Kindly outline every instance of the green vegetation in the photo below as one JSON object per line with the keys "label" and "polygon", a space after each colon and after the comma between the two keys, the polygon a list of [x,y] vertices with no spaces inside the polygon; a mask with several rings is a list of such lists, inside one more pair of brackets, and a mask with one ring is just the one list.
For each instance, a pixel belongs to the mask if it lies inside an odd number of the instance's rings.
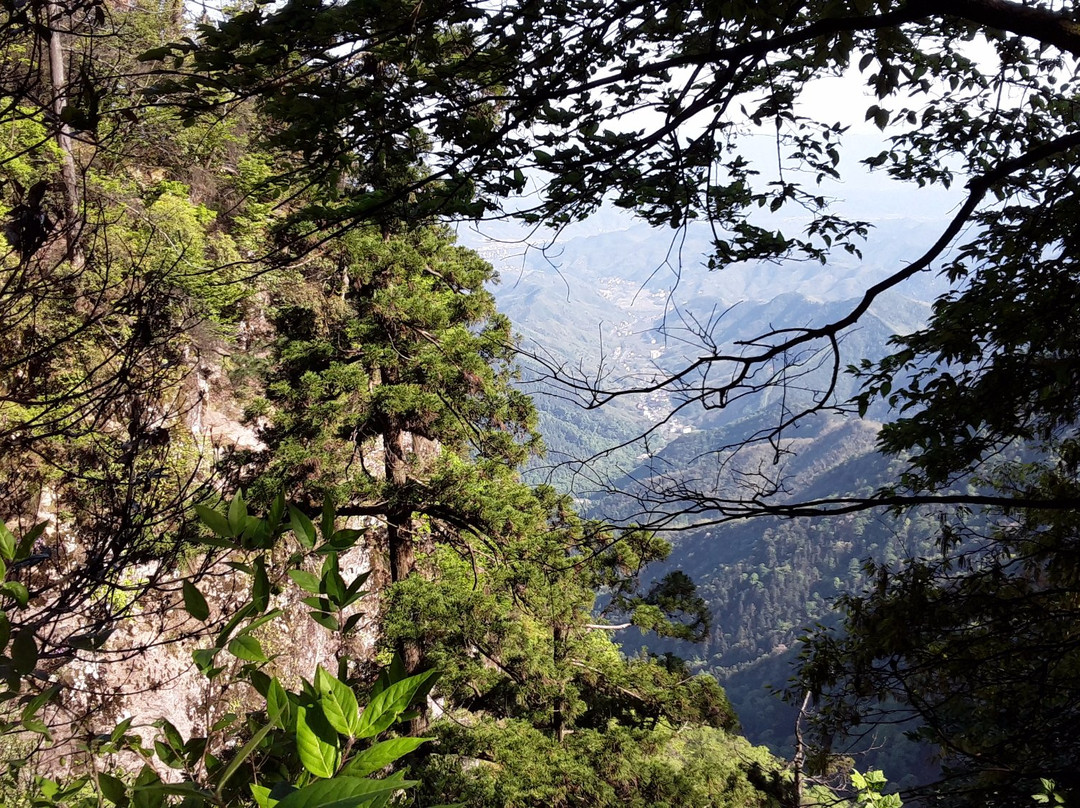
{"label": "green vegetation", "polygon": [[[722,690],[673,659],[623,658],[611,636],[625,629],[712,643],[703,653],[734,669],[776,649],[797,627],[797,597],[810,597],[808,617],[826,616],[828,598],[839,595],[839,624],[825,623],[804,635],[793,696],[813,696],[818,752],[798,760],[828,763],[833,739],[860,733],[870,719],[914,722],[915,734],[941,750],[946,777],[930,793],[955,805],[1071,801],[1080,792],[1076,553],[1080,409],[1076,61],[1080,30],[1070,3],[946,0],[821,0],[805,3],[242,2],[218,22],[185,23],[183,4],[13,3],[0,12],[0,620],[6,730],[46,737],[68,720],[58,685],[75,665],[123,659],[161,643],[204,642],[192,659],[215,688],[249,683],[257,705],[185,740],[166,725],[152,749],[123,725],[84,749],[92,773],[63,787],[47,773],[32,781],[46,803],[231,804],[251,797],[265,807],[379,804],[399,799],[405,765],[422,775],[421,797],[483,804],[787,804],[808,799],[801,764],[790,777],[730,736],[735,717]],[[687,319],[680,365],[614,376],[557,356],[540,371],[562,396],[596,408],[635,394],[681,415],[699,407],[704,427],[684,442],[644,445],[645,466],[629,470],[629,445],[595,467],[605,495],[588,519],[554,488],[525,484],[520,469],[541,450],[532,403],[516,387],[515,344],[486,287],[494,272],[480,257],[452,242],[445,219],[504,213],[556,228],[594,212],[605,200],[666,227],[705,219],[710,268],[860,256],[872,224],[833,203],[830,183],[863,168],[904,183],[964,190],[930,243],[864,290],[849,307],[816,324],[797,319],[719,338],[721,315]],[[885,291],[935,269],[951,284],[926,323],[893,340],[887,357],[854,362],[859,416],[890,408],[877,445],[896,462],[894,480],[849,474],[848,488],[789,493],[797,429],[843,407],[841,343]],[[645,567],[669,556],[651,528],[719,529],[743,517],[845,517],[835,528],[757,522],[758,560],[738,568],[739,585],[708,579],[709,595],[778,616],[780,637],[710,635],[707,604],[682,571],[645,583]],[[291,692],[266,668],[285,657],[275,651],[273,598],[298,586],[309,618],[335,636],[336,675],[318,670]],[[845,159],[846,124],[805,103],[818,81],[859,72],[875,98],[860,102],[883,141],[856,161]],[[363,617],[362,574],[346,580],[341,556],[363,537],[380,585],[375,644],[397,662],[379,690],[349,649]],[[892,508],[906,548],[878,541],[860,514]],[[177,770],[180,785],[104,758],[122,750]],[[219,615],[200,587],[208,580],[245,580],[240,603],[226,590]],[[863,804],[892,805],[877,774],[854,780]],[[746,133],[769,136],[776,164],[762,165],[741,148]],[[599,452],[610,433],[561,425],[558,442],[580,439]],[[406,715],[411,739],[360,749]],[[66,739],[98,735],[75,717]],[[405,712],[441,668],[444,682]],[[154,640],[125,635],[153,618]],[[219,514],[221,491],[244,490]],[[373,686],[362,714],[354,692]]]}

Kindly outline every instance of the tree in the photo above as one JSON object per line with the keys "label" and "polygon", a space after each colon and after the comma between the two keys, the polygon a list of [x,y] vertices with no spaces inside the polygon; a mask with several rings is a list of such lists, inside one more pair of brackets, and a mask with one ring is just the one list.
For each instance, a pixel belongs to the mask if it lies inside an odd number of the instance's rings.
{"label": "tree", "polygon": [[[316,502],[329,495],[343,515],[374,517],[385,525],[391,582],[403,581],[415,572],[417,546],[432,538],[462,543],[459,533],[475,527],[440,494],[432,479],[446,462],[440,454],[469,458],[486,475],[500,479],[540,447],[532,428],[535,415],[529,398],[512,387],[512,339],[508,321],[495,312],[493,297],[483,286],[494,278],[491,267],[474,253],[454,245],[446,230],[432,225],[387,236],[372,230],[351,232],[311,269],[282,281],[274,300],[277,337],[265,398],[249,410],[270,421],[261,434],[267,445],[258,462],[264,470],[256,485],[263,492],[282,487]],[[418,671],[422,648],[410,643],[400,647],[409,673]],[[498,497],[497,489],[488,487],[484,495]]]}
{"label": "tree", "polygon": [[[639,493],[640,510],[658,525],[690,514],[699,525],[764,513],[794,516],[833,514],[884,506],[995,506],[1011,521],[984,529],[983,552],[971,554],[967,535],[942,533],[942,558],[887,571],[864,597],[847,600],[852,645],[832,657],[838,668],[808,668],[812,684],[853,688],[852,705],[860,700],[860,671],[888,659],[901,671],[918,661],[918,690],[907,690],[887,662],[874,686],[918,711],[938,740],[975,776],[989,747],[949,744],[998,709],[1009,709],[1009,693],[1032,683],[1015,665],[995,688],[975,677],[962,691],[981,709],[956,709],[946,722],[925,694],[949,695],[950,674],[930,635],[960,643],[994,627],[988,613],[1017,588],[1034,611],[1049,608],[1057,620],[1031,620],[1026,650],[1049,667],[1071,670],[1067,649],[1051,627],[1070,624],[1073,584],[1067,570],[1076,497],[1075,165],[1079,139],[1074,68],[1080,37],[1072,3],[983,0],[697,4],[565,2],[415,8],[407,34],[399,24],[409,12],[397,6],[388,26],[372,25],[349,4],[321,9],[321,21],[358,23],[320,26],[322,54],[363,50],[370,43],[400,48],[401,80],[388,91],[404,119],[397,133],[430,131],[430,172],[378,201],[362,193],[350,215],[426,189],[447,205],[459,188],[477,189],[490,209],[499,195],[539,182],[539,200],[518,215],[556,225],[587,215],[606,198],[660,225],[706,219],[717,233],[710,261],[719,269],[738,261],[828,260],[834,252],[874,249],[868,223],[839,216],[830,205],[830,181],[871,169],[922,187],[963,185],[962,198],[935,241],[866,292],[847,314],[822,325],[792,324],[724,344],[702,327],[700,356],[678,372],[621,384],[554,366],[550,376],[589,407],[619,396],[666,393],[677,407],[723,408],[730,401],[791,388],[825,357],[825,383],[742,440],[713,450],[722,464],[731,451],[762,443],[780,460],[785,434],[802,419],[838,405],[831,396],[844,365],[839,340],[881,294],[924,271],[943,271],[954,289],[938,302],[928,328],[896,342],[896,353],[880,364],[856,367],[866,383],[859,407],[881,398],[899,408],[899,419],[882,432],[882,448],[907,455],[909,468],[898,485],[869,496],[835,497],[811,502],[783,502],[782,463],[743,491],[718,490],[682,475],[660,480]],[[884,133],[884,149],[851,162],[842,159],[844,126],[799,103],[814,79],[841,74],[855,66],[874,95],[864,115]],[[291,4],[278,11],[261,11],[188,48],[196,68],[210,67],[211,85],[259,94],[269,59],[253,68],[215,63],[221,37],[235,36],[256,53],[277,42],[300,8]],[[357,91],[349,115],[367,116],[364,69],[301,50],[296,95]],[[743,132],[758,130],[776,138],[776,173],[764,173],[738,149]],[[451,38],[463,47],[452,77],[427,68],[421,44]],[[1051,755],[1022,753],[1011,783],[1030,794],[1034,767],[1057,765]],[[920,604],[951,602],[952,634],[918,622]],[[355,118],[337,115],[319,123],[334,138],[352,137]],[[1043,750],[1072,748],[1070,740],[1036,733]],[[982,487],[956,493],[949,486],[975,472]],[[908,619],[924,631],[915,645],[903,644]],[[974,677],[976,657],[961,655],[960,670]],[[1001,659],[1017,640],[1000,631]],[[1021,464],[1001,462],[1022,441]],[[866,613],[891,625],[861,628]],[[1009,745],[1000,759],[1017,764]]]}
{"label": "tree", "polygon": [[62,664],[89,637],[101,640],[131,608],[152,608],[141,596],[158,589],[198,534],[190,504],[211,494],[209,462],[198,421],[208,405],[197,374],[211,366],[207,355],[245,318],[245,299],[254,289],[238,282],[247,275],[236,262],[266,228],[264,198],[245,198],[250,165],[260,157],[246,146],[250,114],[240,108],[226,125],[201,119],[182,131],[176,111],[143,105],[141,94],[151,79],[136,54],[180,35],[182,10],[174,4],[47,3],[14,5],[0,13],[0,126],[4,133],[0,154],[0,309],[5,327],[0,342],[0,517],[27,532],[38,523],[47,523],[29,562],[16,572],[34,608],[20,617],[34,630],[45,667]]}
{"label": "tree", "polygon": [[[713,267],[746,261],[818,260],[825,263],[835,251],[858,253],[870,228],[833,212],[831,183],[849,172],[879,170],[900,181],[943,187],[963,182],[968,192],[937,240],[918,257],[869,289],[851,312],[827,324],[774,329],[725,346],[703,327],[699,358],[678,372],[612,386],[566,367],[550,368],[554,381],[588,407],[601,406],[616,396],[663,393],[680,407],[723,408],[727,402],[790,386],[827,356],[824,386],[745,440],[777,446],[797,420],[837,405],[830,397],[843,366],[838,339],[881,294],[926,269],[945,270],[956,282],[996,265],[1002,289],[1032,251],[1008,234],[1022,225],[1032,245],[1054,245],[1069,228],[1071,152],[1078,145],[1066,59],[1080,51],[1068,10],[1006,2],[829,2],[700,8],[694,3],[667,4],[659,16],[651,6],[624,2],[598,13],[590,4],[571,1],[524,8],[512,3],[493,13],[468,4],[401,6],[374,21],[359,6],[260,9],[204,31],[200,41],[174,46],[188,72],[160,85],[196,111],[249,95],[280,116],[286,132],[317,132],[324,147],[310,170],[321,170],[348,155],[366,165],[378,162],[389,137],[428,170],[400,173],[374,191],[364,181],[342,191],[335,211],[324,205],[322,224],[340,227],[408,199],[422,199],[450,214],[497,211],[505,194],[538,184],[537,202],[514,207],[516,217],[555,225],[586,216],[607,199],[663,226],[705,219],[715,228]],[[816,79],[840,74],[856,65],[876,97],[865,113],[884,132],[885,150],[841,166],[845,127],[799,106],[803,93]],[[718,520],[760,512],[763,504],[674,479],[667,490],[643,491],[643,506],[659,512],[685,510],[691,501]],[[772,133],[779,151],[775,177],[739,152],[740,137],[745,131]],[[384,49],[397,69],[372,92],[372,63],[346,54]],[[223,61],[223,52],[250,48],[251,59]],[[308,97],[341,99],[312,113]],[[389,104],[399,118],[380,113]],[[1025,94],[1022,108],[1010,94]]]}

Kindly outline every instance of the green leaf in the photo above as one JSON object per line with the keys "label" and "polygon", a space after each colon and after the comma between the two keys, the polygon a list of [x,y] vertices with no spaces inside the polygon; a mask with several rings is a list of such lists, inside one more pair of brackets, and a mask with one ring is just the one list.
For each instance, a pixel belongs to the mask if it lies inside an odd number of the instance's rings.
{"label": "green leaf", "polygon": [[247,635],[263,625],[272,621],[283,613],[283,609],[274,609],[254,620],[237,632],[237,636],[242,636]]}
{"label": "green leaf", "polygon": [[342,607],[346,598],[346,587],[343,579],[340,574],[337,553],[331,553],[324,561],[322,569],[322,588],[332,603],[338,607]]}
{"label": "green leaf", "polygon": [[269,605],[270,591],[270,584],[266,570],[264,558],[258,557],[255,562],[254,579],[252,585],[252,601],[255,611],[259,613],[265,612]]}
{"label": "green leaf", "polygon": [[177,769],[183,767],[184,762],[179,754],[168,745],[159,740],[154,740],[154,749],[158,759],[171,768]]}
{"label": "green leaf", "polygon": [[59,685],[54,685],[38,694],[25,705],[21,713],[21,719],[24,723],[33,719],[41,708],[51,700],[61,689]]}
{"label": "green leaf", "polygon": [[301,545],[309,550],[314,547],[317,539],[316,532],[313,524],[309,518],[294,506],[289,505],[290,521],[290,527]]}
{"label": "green leaf", "polygon": [[308,614],[312,620],[330,631],[337,631],[339,628],[339,623],[337,619],[330,615],[323,613],[312,612]]}
{"label": "green leaf", "polygon": [[192,652],[192,658],[199,670],[203,675],[207,675],[213,665],[217,652],[221,649],[215,648],[210,649],[198,649]]}
{"label": "green leaf", "polygon": [[325,723],[320,712],[309,712],[303,707],[298,707],[296,734],[298,752],[304,768],[313,775],[322,778],[331,778],[340,762],[340,751],[337,744],[337,737],[329,726]]}
{"label": "green leaf", "polygon": [[211,725],[211,732],[217,732],[232,726],[237,721],[238,717],[235,713],[230,712],[225,714]]}
{"label": "green leaf", "polygon": [[239,489],[234,495],[228,510],[228,523],[233,536],[237,536],[244,532],[247,526],[248,514],[246,504]]}
{"label": "green leaf", "polygon": [[272,530],[276,531],[280,524],[286,509],[286,503],[283,491],[279,491],[271,504],[267,517],[267,522]]}
{"label": "green leaf", "polygon": [[98,773],[97,777],[99,790],[104,797],[119,808],[125,808],[129,802],[126,785],[119,779],[111,775],[104,773]]}
{"label": "green leaf", "polygon": [[191,581],[185,580],[183,583],[183,598],[186,611],[195,619],[201,621],[206,621],[210,613],[207,602],[196,586]]}
{"label": "green leaf", "polygon": [[302,570],[297,569],[288,571],[289,577],[303,589],[314,594],[320,594],[320,579],[312,573]]}
{"label": "green leaf", "polygon": [[6,612],[0,610],[0,652],[2,652],[6,649],[11,632],[11,626],[8,618]]}
{"label": "green leaf", "polygon": [[364,750],[352,758],[344,769],[343,774],[355,776],[364,776],[380,770],[404,756],[412,752],[424,743],[433,739],[408,737],[391,739],[379,742]]}
{"label": "green leaf", "polygon": [[390,727],[420,693],[425,694],[434,684],[438,671],[432,670],[405,679],[387,687],[374,697],[361,715],[360,727],[356,734],[357,738],[366,738],[375,736]]}
{"label": "green leaf", "polygon": [[272,723],[285,730],[289,724],[290,701],[287,693],[276,676],[271,682],[266,698],[267,714]]}
{"label": "green leaf", "polygon": [[264,786],[250,783],[249,787],[256,802],[259,808],[274,808],[278,801],[274,799],[270,796],[270,789]]}
{"label": "green leaf", "polygon": [[215,534],[223,538],[234,538],[236,534],[232,529],[227,518],[221,514],[201,504],[197,504],[195,507],[196,512],[202,522]]}
{"label": "green leaf", "polygon": [[360,710],[355,694],[350,687],[327,672],[319,665],[316,670],[315,685],[320,694],[320,705],[327,720],[338,733],[354,738],[360,727]]}
{"label": "green leaf", "polygon": [[364,535],[364,530],[345,528],[334,532],[328,543],[330,549],[341,551],[345,551],[354,547],[358,539]]}
{"label": "green leaf", "polygon": [[215,645],[219,648],[224,646],[227,640],[238,625],[252,613],[254,608],[249,602],[239,609],[230,619],[218,635],[215,641]]}
{"label": "green leaf", "polygon": [[259,729],[231,761],[219,780],[216,791],[220,803],[220,798],[228,781],[250,755],[260,744],[273,727],[273,723],[269,723]]}
{"label": "green leaf", "polygon": [[372,780],[354,777],[337,777],[332,780],[315,783],[290,794],[278,803],[277,808],[353,808],[367,804],[384,794],[390,794],[399,790],[413,786],[418,781],[390,781]]}
{"label": "green leaf", "polygon": [[132,790],[132,804],[137,808],[157,808],[165,804],[165,795],[160,789],[164,784],[159,776],[148,766],[144,766],[136,778]]}
{"label": "green leaf", "polygon": [[172,723],[163,719],[158,722],[168,744],[176,751],[181,751],[184,747],[184,742],[180,733]]}
{"label": "green leaf", "polygon": [[172,53],[172,48],[168,46],[162,46],[150,49],[138,55],[137,60],[141,62],[161,61],[169,57]]}
{"label": "green leaf", "polygon": [[25,560],[32,552],[34,543],[43,533],[49,523],[47,520],[37,524],[26,533],[19,542],[15,552],[15,561]]}
{"label": "green leaf", "polygon": [[29,595],[28,590],[22,583],[15,581],[5,581],[0,587],[0,591],[8,595],[14,599],[19,606],[24,608],[28,605]]}
{"label": "green leaf", "polygon": [[15,537],[3,522],[0,520],[0,559],[6,562],[10,562],[14,560],[16,547],[16,541]]}
{"label": "green leaf", "polygon": [[253,637],[247,634],[238,636],[229,642],[228,647],[228,651],[234,656],[242,660],[259,663],[269,661],[264,653],[260,642]]}
{"label": "green leaf", "polygon": [[24,675],[31,673],[34,669],[38,659],[38,650],[33,631],[28,629],[21,629],[15,636],[11,644],[11,650],[12,666],[17,674]]}

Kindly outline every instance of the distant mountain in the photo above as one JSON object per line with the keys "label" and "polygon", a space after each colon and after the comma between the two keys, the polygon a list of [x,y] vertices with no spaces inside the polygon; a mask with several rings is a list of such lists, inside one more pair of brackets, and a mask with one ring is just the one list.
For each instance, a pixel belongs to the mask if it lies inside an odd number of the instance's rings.
{"label": "distant mountain", "polygon": [[[526,374],[545,411],[552,396],[589,403],[583,393],[548,383],[551,370],[610,391],[641,385],[670,373],[708,350],[739,351],[734,341],[759,336],[777,328],[823,325],[849,311],[866,287],[914,259],[937,236],[933,222],[888,218],[877,222],[873,250],[861,259],[843,253],[827,267],[808,262],[792,264],[738,264],[711,273],[703,264],[711,246],[711,231],[705,225],[693,225],[681,231],[657,230],[627,219],[609,215],[583,234],[566,233],[557,245],[543,249],[513,240],[491,241],[469,232],[462,237],[496,265],[502,281],[494,290],[501,310],[511,318],[521,336],[523,349],[540,361],[524,361]],[[902,289],[882,297],[863,321],[844,336],[844,362],[883,355],[888,336],[917,329],[929,314],[929,303],[945,288],[941,280],[929,274],[911,279]],[[672,403],[658,394],[614,401],[606,406],[611,420],[624,422],[632,434],[653,423]],[[769,401],[749,400],[727,412],[685,411],[656,437],[680,434],[685,427],[714,426],[760,410]],[[605,431],[593,415],[580,416],[586,435]],[[573,453],[572,441],[549,435],[549,442],[557,452]],[[853,390],[847,379],[838,397],[847,398]]]}
{"label": "distant mountain", "polygon": [[[822,265],[740,265],[709,273],[702,264],[711,236],[704,226],[673,234],[610,215],[565,233],[556,249],[524,249],[521,244],[472,241],[501,271],[502,283],[495,291],[501,310],[511,317],[528,353],[544,361],[525,362],[526,382],[541,412],[541,426],[552,452],[544,471],[579,497],[582,507],[606,518],[632,518],[640,506],[633,493],[656,489],[672,482],[728,496],[757,475],[771,476],[791,498],[867,493],[896,478],[898,468],[875,452],[877,421],[826,415],[809,419],[783,435],[781,455],[766,445],[733,455],[716,451],[776,422],[780,394],[791,409],[825,385],[831,366],[814,369],[783,392],[779,388],[714,409],[686,408],[657,428],[656,424],[678,403],[661,394],[616,398],[596,410],[581,409],[581,393],[551,383],[551,369],[613,389],[638,385],[671,372],[701,354],[705,342],[724,352],[737,350],[735,342],[780,328],[817,326],[834,320],[853,308],[866,287],[916,258],[937,237],[936,223],[911,219],[877,220],[871,253]],[[652,642],[652,652],[674,651],[719,676],[741,716],[748,737],[783,752],[793,731],[792,710],[768,694],[768,687],[784,687],[802,625],[832,619],[831,599],[862,585],[864,558],[891,560],[924,547],[937,522],[932,512],[896,518],[869,514],[814,520],[759,519],[673,534],[675,549],[665,568],[681,568],[693,575],[714,613],[714,630],[702,646]],[[886,355],[890,336],[919,328],[929,315],[931,302],[946,288],[938,277],[923,274],[878,300],[858,325],[844,334],[841,346],[843,364]],[[903,760],[901,771],[926,770],[923,750],[892,746],[887,754]],[[842,373],[835,398],[840,403],[855,394],[855,380]],[[653,427],[649,440],[622,444]]]}

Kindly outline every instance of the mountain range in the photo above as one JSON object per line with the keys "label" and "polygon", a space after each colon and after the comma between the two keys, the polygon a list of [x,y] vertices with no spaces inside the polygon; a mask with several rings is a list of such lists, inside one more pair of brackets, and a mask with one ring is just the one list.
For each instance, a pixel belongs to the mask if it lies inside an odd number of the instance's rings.
{"label": "mountain range", "polygon": [[[613,396],[600,407],[585,387],[616,391],[648,385],[708,352],[738,352],[737,342],[783,328],[816,327],[850,312],[867,287],[906,265],[937,237],[936,219],[884,218],[874,222],[872,248],[822,264],[741,264],[710,272],[705,265],[712,234],[704,225],[666,232],[609,212],[559,235],[554,246],[516,239],[504,228],[494,240],[470,232],[461,239],[494,263],[502,278],[495,297],[521,337],[523,383],[538,404],[548,455],[530,473],[572,491],[586,511],[601,518],[626,519],[642,515],[641,498],[673,481],[726,497],[762,468],[789,498],[868,493],[896,478],[898,464],[875,453],[877,427],[888,414],[879,404],[862,419],[834,411],[807,419],[781,437],[782,452],[758,445],[736,458],[715,448],[737,444],[775,421],[781,405],[791,408],[807,402],[826,383],[832,363],[815,368],[816,357],[804,357],[810,371],[785,391],[774,387],[714,409],[679,405],[679,399],[660,392]],[[815,521],[766,518],[700,528],[683,519],[671,536],[675,549],[662,570],[681,568],[693,575],[713,614],[713,631],[701,646],[652,640],[649,652],[674,651],[717,675],[739,712],[748,738],[790,753],[795,710],[770,694],[786,685],[802,626],[832,619],[832,598],[863,585],[862,560],[893,560],[924,544],[933,531],[933,513],[894,518],[874,513]],[[948,288],[940,277],[925,272],[880,297],[840,342],[841,366],[887,355],[890,336],[915,331],[927,321],[932,301]],[[923,749],[893,747],[893,762],[913,779],[929,766]],[[857,379],[842,373],[832,402],[841,406],[857,392]],[[635,635],[623,641],[628,652],[645,642]]]}

